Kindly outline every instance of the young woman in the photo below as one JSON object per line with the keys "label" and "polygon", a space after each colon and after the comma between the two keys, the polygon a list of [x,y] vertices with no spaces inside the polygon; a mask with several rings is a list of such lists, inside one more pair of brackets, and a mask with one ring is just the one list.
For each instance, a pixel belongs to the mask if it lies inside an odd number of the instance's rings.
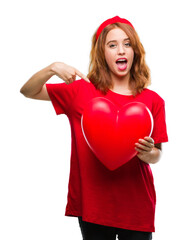
{"label": "young woman", "polygon": [[[156,93],[146,88],[150,83],[150,73],[145,61],[145,51],[133,26],[130,22],[117,16],[103,22],[96,31],[92,38],[91,60],[87,77],[81,73],[76,69],[61,62],[55,62],[33,75],[24,85],[20,90],[26,97],[43,100],[51,100],[54,108],[57,114],[66,114],[70,122],[72,139],[71,144],[71,162],[68,195],[68,200],[65,215],[78,217],[81,230],[84,240],[115,240],[117,235],[120,240],[147,240],[152,239],[152,234],[155,230],[154,223],[156,197],[152,173],[149,164],[158,162],[161,154],[161,143],[168,141],[165,119],[165,101]],[[81,117],[85,107],[92,99],[98,97],[102,97],[107,99],[114,103],[119,109],[126,104],[134,101],[144,103],[150,110],[153,116],[154,126],[151,137],[147,136],[135,143],[135,148],[138,154],[129,161],[117,169],[113,171],[108,170],[97,158],[88,145],[83,135],[81,127]],[[56,75],[65,81],[64,83],[53,84],[45,83],[54,75]],[[76,81],[76,75],[82,78]]]}

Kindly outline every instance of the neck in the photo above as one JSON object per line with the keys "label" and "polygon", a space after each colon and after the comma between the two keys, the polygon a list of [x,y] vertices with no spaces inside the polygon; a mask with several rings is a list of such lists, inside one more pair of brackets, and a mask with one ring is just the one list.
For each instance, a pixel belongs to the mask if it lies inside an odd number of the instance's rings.
{"label": "neck", "polygon": [[111,76],[112,81],[113,85],[113,88],[110,90],[122,92],[127,92],[131,93],[132,91],[131,92],[130,81],[130,74],[127,74],[127,75],[123,77],[119,77],[112,75]]}

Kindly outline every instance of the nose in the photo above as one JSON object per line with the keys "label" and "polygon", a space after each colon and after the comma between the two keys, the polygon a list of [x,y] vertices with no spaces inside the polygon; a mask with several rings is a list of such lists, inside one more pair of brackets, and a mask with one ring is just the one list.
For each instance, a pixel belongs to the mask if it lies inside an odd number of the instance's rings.
{"label": "nose", "polygon": [[118,54],[122,55],[125,54],[125,50],[123,45],[121,44],[119,44],[118,47]]}

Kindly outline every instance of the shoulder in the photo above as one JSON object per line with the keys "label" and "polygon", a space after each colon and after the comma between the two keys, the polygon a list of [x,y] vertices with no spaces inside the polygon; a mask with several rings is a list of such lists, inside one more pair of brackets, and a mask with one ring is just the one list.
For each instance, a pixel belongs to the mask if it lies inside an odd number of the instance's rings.
{"label": "shoulder", "polygon": [[75,81],[79,82],[78,83],[80,87],[78,87],[82,89],[82,91],[93,90],[95,88],[92,82],[88,82],[83,79],[80,79]]}
{"label": "shoulder", "polygon": [[87,86],[91,85],[93,83],[89,82],[88,82],[83,79],[80,79],[76,81],[79,81],[80,85]]}
{"label": "shoulder", "polygon": [[67,89],[67,91],[71,91],[75,93],[76,93],[80,90],[78,89],[81,89],[83,85],[85,80],[81,79],[79,79],[72,82],[73,83],[66,84],[65,82],[60,86],[63,88]]}
{"label": "shoulder", "polygon": [[156,92],[150,89],[146,88],[144,88],[142,92],[146,97],[150,99],[150,102],[151,100],[153,104],[157,104],[161,105],[165,103],[164,99]]}
{"label": "shoulder", "polygon": [[83,79],[79,79],[74,81],[70,84],[72,84],[76,87],[80,87],[80,86],[84,87],[85,86],[89,86],[87,85],[91,84]]}

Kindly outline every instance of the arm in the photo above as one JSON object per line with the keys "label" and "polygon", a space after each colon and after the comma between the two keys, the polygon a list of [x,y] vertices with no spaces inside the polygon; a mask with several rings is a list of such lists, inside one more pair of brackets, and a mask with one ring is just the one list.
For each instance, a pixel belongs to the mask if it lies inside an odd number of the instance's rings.
{"label": "arm", "polygon": [[55,73],[52,69],[53,69],[53,64],[50,65],[36,73],[24,84],[20,90],[21,93],[26,97],[35,99],[46,100],[50,100],[46,89],[45,84]]}
{"label": "arm", "polygon": [[157,163],[160,159],[162,152],[162,148],[161,143],[155,144],[153,139],[149,137],[145,137],[144,139],[139,139],[139,143],[135,143],[136,147],[135,148],[138,153],[137,155],[140,159],[141,160],[149,164],[152,163],[152,164]]}
{"label": "arm", "polygon": [[68,84],[76,80],[76,75],[80,76],[80,77],[89,82],[89,79],[76,69],[63,63],[59,62],[55,62],[43,69],[33,75],[23,86],[20,90],[21,93],[26,97],[43,100],[50,100],[45,84],[53,75],[57,75],[58,77],[62,79]]}

